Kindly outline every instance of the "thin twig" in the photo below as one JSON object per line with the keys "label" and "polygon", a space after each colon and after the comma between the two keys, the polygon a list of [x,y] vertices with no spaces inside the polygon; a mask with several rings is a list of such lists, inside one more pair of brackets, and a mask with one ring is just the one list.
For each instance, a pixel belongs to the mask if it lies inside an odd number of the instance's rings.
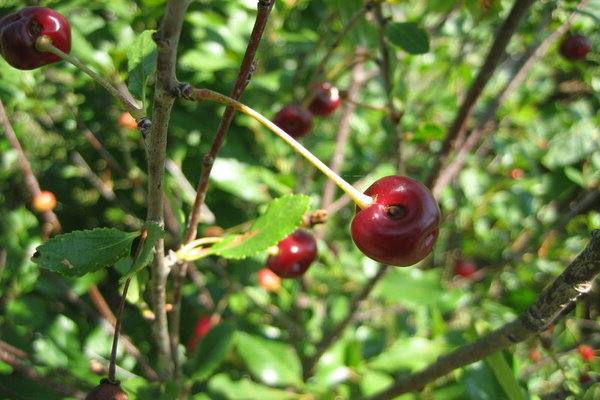
{"label": "thin twig", "polygon": [[[485,134],[493,132],[499,123],[499,121],[493,121],[497,111],[501,104],[521,85],[528,75],[529,71],[535,64],[546,52],[551,45],[568,30],[576,13],[574,12],[567,19],[564,23],[545,39],[538,43],[533,44],[516,63],[511,77],[507,83],[497,96],[491,101],[485,112],[479,120],[477,125],[462,144],[454,160],[440,172],[438,177],[432,189],[434,196],[438,197],[440,192],[454,177],[461,169],[468,154]],[[577,9],[581,9],[587,4],[588,0],[583,0],[578,4]],[[548,10],[549,14],[553,8]]]}
{"label": "thin twig", "polygon": [[[35,198],[41,191],[40,186],[32,170],[29,162],[22,148],[6,112],[3,102],[0,100],[0,119],[6,135],[9,142],[17,154],[17,157],[19,164],[24,176],[25,185],[32,198]],[[41,212],[43,218],[50,227],[50,233],[52,232],[59,233],[62,229],[62,228],[55,213],[52,210]]]}
{"label": "thin twig", "polygon": [[538,298],[526,311],[513,321],[490,333],[440,358],[421,371],[399,380],[383,391],[361,400],[390,400],[404,393],[420,390],[428,383],[447,374],[452,371],[482,359],[496,352],[525,340],[533,335],[543,331],[554,321],[556,317],[582,295],[590,291],[595,278],[600,272],[600,230],[594,230],[591,234],[591,239],[587,246],[555,280],[542,292]]}
{"label": "thin twig", "polygon": [[[198,224],[208,188],[209,179],[215,159],[225,139],[233,118],[234,108],[227,106],[221,119],[210,150],[204,157],[194,203],[188,219],[188,223],[183,242],[185,244],[190,242],[196,237]],[[257,15],[240,68],[237,78],[231,93],[232,98],[238,100],[249,83],[255,68],[255,56],[264,33],[269,16],[276,0],[259,0],[257,4]],[[173,310],[171,314],[171,345],[174,349],[178,345],[179,337],[180,306],[181,290],[188,269],[189,263],[183,263],[178,267],[173,290]],[[178,352],[173,352],[176,373],[179,374]]]}
{"label": "thin twig", "polygon": [[459,142],[465,131],[467,122],[473,111],[476,103],[500,62],[504,58],[508,43],[535,0],[516,0],[509,14],[498,31],[495,35],[495,39],[485,60],[476,77],[472,83],[443,142],[440,152],[434,159],[434,164],[427,182],[428,187],[434,187],[442,168],[446,163],[451,153],[455,147],[455,143]]}
{"label": "thin twig", "polygon": [[302,365],[303,373],[305,379],[309,378],[313,373],[314,368],[322,356],[339,337],[346,328],[353,320],[359,308],[360,303],[371,293],[375,286],[388,271],[390,267],[381,264],[377,272],[367,283],[357,295],[353,298],[349,307],[349,311],[345,318],[336,325],[325,335],[317,346],[315,354]]}
{"label": "thin twig", "polygon": [[[175,70],[178,44],[184,16],[189,3],[187,0],[169,0],[166,6],[164,18],[159,29],[153,37],[157,45],[157,60],[156,81],[152,117],[152,126],[146,142],[146,146],[148,165],[148,208],[147,219],[163,225],[164,215],[163,201],[164,197],[162,190],[165,166],[167,137],[167,131],[170,119],[171,111],[177,92],[177,84]],[[165,263],[164,250],[164,239],[159,239],[155,247],[156,253],[152,265],[152,292],[154,319],[154,331],[158,354],[159,364],[163,373],[170,376],[173,371],[171,348],[166,310],[166,282],[169,270]]]}

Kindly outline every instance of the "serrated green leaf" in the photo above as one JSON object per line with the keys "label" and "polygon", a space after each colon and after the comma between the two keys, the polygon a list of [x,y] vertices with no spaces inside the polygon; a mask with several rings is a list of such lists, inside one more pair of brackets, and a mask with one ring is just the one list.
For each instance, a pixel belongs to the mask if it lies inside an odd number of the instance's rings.
{"label": "serrated green leaf", "polygon": [[155,31],[151,30],[146,30],[139,35],[131,46],[128,52],[128,70],[129,72],[128,87],[133,96],[139,99],[144,99],[145,87],[150,76],[155,72],[156,66],[156,46],[152,36]]}
{"label": "serrated green leaf", "polygon": [[220,242],[216,244],[209,250],[209,254],[215,254],[226,258],[237,259],[241,259],[252,256],[266,250],[277,243],[295,230],[301,223],[303,214],[307,211],[311,200],[308,196],[296,194],[283,196],[272,201],[263,215],[258,218],[247,233],[229,236]]}
{"label": "serrated green leaf", "polygon": [[48,269],[69,276],[82,276],[86,274],[114,264],[120,259],[128,255],[132,242],[138,234],[137,232],[129,233],[112,228],[98,228],[93,230],[77,231],[57,236],[38,246],[34,255],[31,260],[42,268]]}
{"label": "serrated green leaf", "polygon": [[146,238],[142,245],[142,248],[139,255],[129,270],[121,279],[122,280],[129,278],[137,272],[145,267],[152,261],[154,246],[160,238],[164,237],[165,233],[163,229],[155,222],[151,221],[147,221],[145,225],[145,231],[147,234]]}
{"label": "serrated green leaf", "polygon": [[190,373],[193,379],[203,380],[210,376],[215,369],[219,366],[232,347],[235,330],[235,326],[230,323],[221,323],[211,328],[207,334],[202,338],[196,347],[194,354],[189,363]]}
{"label": "serrated green leaf", "polygon": [[243,332],[237,332],[236,336],[237,342],[237,350],[250,372],[260,380],[269,385],[286,385],[288,384],[300,386],[302,384],[300,363],[295,353],[289,344],[266,339],[255,335],[251,335]]}
{"label": "serrated green leaf", "polygon": [[396,22],[392,22],[387,24],[385,28],[385,34],[391,43],[401,48],[407,52],[415,55],[428,53],[429,49],[429,39],[425,30],[421,28],[414,22],[404,22],[400,23]]}

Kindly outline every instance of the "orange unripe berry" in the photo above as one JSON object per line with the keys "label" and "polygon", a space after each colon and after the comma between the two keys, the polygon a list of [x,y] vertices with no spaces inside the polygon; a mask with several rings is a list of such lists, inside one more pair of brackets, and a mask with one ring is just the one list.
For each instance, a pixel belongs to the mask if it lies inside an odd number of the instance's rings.
{"label": "orange unripe berry", "polygon": [[36,195],[33,199],[32,204],[34,210],[38,212],[42,212],[49,211],[55,208],[57,203],[56,197],[52,192],[48,191],[42,191]]}
{"label": "orange unripe berry", "polygon": [[133,130],[139,129],[137,123],[135,119],[131,114],[127,112],[123,112],[120,116],[119,121],[119,123],[121,127]]}
{"label": "orange unripe berry", "polygon": [[582,359],[587,362],[592,361],[595,356],[595,351],[591,346],[585,345],[579,345],[577,349]]}
{"label": "orange unripe berry", "polygon": [[274,291],[278,290],[281,286],[281,278],[270,269],[268,268],[263,268],[258,271],[258,282],[261,287],[268,291]]}

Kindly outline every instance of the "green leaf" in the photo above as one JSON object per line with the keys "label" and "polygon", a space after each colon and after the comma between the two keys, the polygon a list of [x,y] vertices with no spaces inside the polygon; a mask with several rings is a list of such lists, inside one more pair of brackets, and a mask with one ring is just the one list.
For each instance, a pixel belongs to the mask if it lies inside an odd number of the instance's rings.
{"label": "green leaf", "polygon": [[142,232],[146,232],[147,235],[139,255],[129,270],[121,279],[122,280],[129,278],[149,264],[152,260],[153,256],[154,246],[160,238],[164,237],[165,233],[158,223],[152,221],[147,221],[145,225],[145,229],[142,229]]}
{"label": "green leaf", "polygon": [[98,228],[93,230],[77,231],[54,237],[38,247],[31,260],[39,266],[69,276],[82,276],[86,274],[114,264],[120,259],[128,255],[132,242],[138,234],[137,232],[129,233],[112,228]]}
{"label": "green leaf", "polygon": [[238,352],[245,363],[247,367],[254,376],[266,384],[271,385],[294,385],[301,386],[302,384],[300,363],[295,353],[289,345],[242,332],[238,332],[236,336]]}
{"label": "green leaf", "polygon": [[496,352],[484,360],[493,372],[504,391],[510,400],[525,400],[520,386],[515,378],[513,369],[512,370],[501,352]]}
{"label": "green leaf", "polygon": [[246,399],[275,400],[287,400],[298,399],[298,395],[292,392],[270,388],[252,381],[246,378],[236,381],[233,380],[224,373],[215,376],[211,379],[208,386],[210,391],[223,397],[224,398],[233,400]]}
{"label": "green leaf", "polygon": [[549,149],[542,159],[542,163],[549,169],[573,164],[580,161],[600,149],[600,130],[591,120],[582,120],[574,125],[568,130],[557,134],[549,143]]}
{"label": "green leaf", "polygon": [[247,233],[229,236],[222,241],[217,243],[209,250],[208,254],[216,254],[226,258],[237,259],[241,259],[256,255],[274,245],[291,233],[301,224],[303,213],[307,212],[311,200],[308,196],[296,194],[283,196],[272,201],[263,215],[258,218]]}
{"label": "green leaf", "polygon": [[189,366],[191,373],[192,379],[203,380],[210,376],[221,363],[231,348],[233,343],[234,335],[236,327],[230,323],[221,323],[211,328],[207,334],[200,340],[190,361]]}
{"label": "green leaf", "polygon": [[404,337],[398,339],[382,353],[368,362],[368,367],[389,372],[394,372],[401,369],[419,370],[435,360],[443,351],[443,345],[425,338],[417,337],[408,338]]}
{"label": "green leaf", "polygon": [[138,36],[128,51],[128,70],[129,72],[128,87],[133,96],[143,100],[145,96],[145,87],[150,76],[155,72],[156,66],[156,46],[152,36],[155,31],[151,30],[146,30]]}
{"label": "green leaf", "polygon": [[386,24],[385,33],[391,43],[401,48],[411,54],[426,54],[429,50],[429,39],[425,30],[421,28],[414,22],[405,22],[401,23],[395,22]]}

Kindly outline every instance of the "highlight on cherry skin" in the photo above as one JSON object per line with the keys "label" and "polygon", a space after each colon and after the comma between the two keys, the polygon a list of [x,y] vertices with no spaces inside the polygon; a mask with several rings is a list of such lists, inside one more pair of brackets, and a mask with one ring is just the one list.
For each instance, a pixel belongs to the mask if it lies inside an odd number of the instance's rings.
{"label": "highlight on cherry skin", "polygon": [[281,278],[296,278],[304,274],[315,259],[317,255],[317,246],[313,234],[303,229],[299,229],[282,240],[269,251],[270,254],[266,262],[268,268]]}
{"label": "highlight on cherry skin", "polygon": [[295,139],[304,136],[309,133],[312,127],[312,114],[298,105],[293,104],[284,107],[277,113],[273,119],[273,123],[283,130]]}
{"label": "highlight on cherry skin", "polygon": [[356,207],[356,213],[351,224],[351,236],[357,247],[367,256],[376,261],[386,264],[397,266],[408,266],[413,265],[425,258],[432,250],[439,233],[440,211],[437,203],[428,188],[419,182],[407,177],[399,176],[388,176],[377,180],[363,193],[373,198],[372,203],[363,209]]}
{"label": "highlight on cherry skin", "polygon": [[309,109],[312,114],[320,116],[327,116],[331,114],[341,105],[342,101],[339,90],[329,82],[321,82],[313,85],[313,90],[315,90],[316,94],[314,98],[309,105]]}
{"label": "highlight on cherry skin", "polygon": [[5,16],[0,20],[0,54],[12,67],[23,70],[31,70],[61,60],[61,58],[51,53],[38,51],[36,47],[36,40],[42,36],[48,37],[54,46],[68,54],[71,49],[71,32],[69,23],[63,15],[51,9],[43,7],[26,7],[16,13]]}

